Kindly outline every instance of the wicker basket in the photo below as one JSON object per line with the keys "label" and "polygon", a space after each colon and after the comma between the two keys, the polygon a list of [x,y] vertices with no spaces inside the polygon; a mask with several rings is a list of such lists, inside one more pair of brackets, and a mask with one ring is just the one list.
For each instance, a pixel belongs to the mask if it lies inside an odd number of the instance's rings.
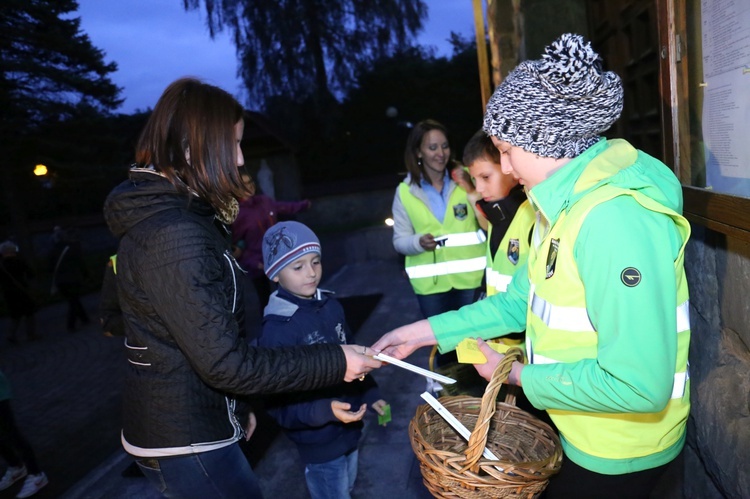
{"label": "wicker basket", "polygon": [[[505,402],[496,402],[496,398],[503,381],[507,378],[513,361],[522,359],[522,352],[516,348],[509,350],[502,362],[497,366],[482,398],[463,396],[440,397],[439,401],[467,428],[473,428],[468,444],[438,413],[427,404],[419,406],[408,428],[412,447],[419,460],[421,472],[426,486],[435,497],[448,498],[536,498],[544,490],[550,477],[559,471],[562,459],[562,450],[558,437],[550,426],[515,406],[515,396],[509,392]],[[486,460],[482,455],[485,446],[499,457],[499,461]]]}

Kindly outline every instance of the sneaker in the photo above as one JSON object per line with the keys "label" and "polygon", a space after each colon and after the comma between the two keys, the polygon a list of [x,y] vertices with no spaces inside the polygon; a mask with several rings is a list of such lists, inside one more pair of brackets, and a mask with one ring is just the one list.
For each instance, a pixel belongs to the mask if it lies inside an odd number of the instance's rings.
{"label": "sneaker", "polygon": [[4,490],[10,487],[14,483],[28,475],[27,470],[25,466],[21,466],[19,467],[8,467],[5,473],[0,481],[0,490]]}
{"label": "sneaker", "polygon": [[39,474],[31,475],[33,474],[28,475],[20,492],[16,496],[17,499],[27,498],[37,493],[41,489],[48,484],[48,480],[44,472],[40,472]]}

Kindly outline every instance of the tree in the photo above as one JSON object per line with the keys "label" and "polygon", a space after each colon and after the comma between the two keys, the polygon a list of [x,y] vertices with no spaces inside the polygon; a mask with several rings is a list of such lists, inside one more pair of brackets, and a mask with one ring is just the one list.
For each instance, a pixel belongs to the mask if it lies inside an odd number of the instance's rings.
{"label": "tree", "polygon": [[399,48],[411,42],[413,36],[421,27],[427,13],[423,0],[182,0],[186,9],[194,9],[205,3],[208,25],[211,35],[226,26],[232,30],[240,61],[240,73],[251,99],[255,100],[256,107],[269,96],[278,95],[300,102],[311,96],[319,109],[332,100],[332,93],[344,93],[355,80],[356,72],[373,61],[393,53]]}
{"label": "tree", "polygon": [[32,188],[29,170],[40,155],[44,155],[48,139],[42,134],[42,128],[80,116],[111,111],[120,105],[119,88],[108,78],[117,68],[116,64],[104,62],[102,51],[93,46],[88,36],[80,30],[80,19],[70,16],[78,7],[76,0],[4,0],[0,5],[0,126],[0,150],[4,151],[0,159],[0,181],[3,185],[5,206],[14,225],[13,230],[23,245],[26,231],[23,203],[24,195]]}
{"label": "tree", "polygon": [[76,0],[4,0],[0,9],[0,108],[4,109],[0,123],[3,132],[12,131],[27,133],[40,123],[50,120],[61,120],[74,115],[82,107],[106,111],[115,109],[123,101],[118,99],[120,90],[107,76],[118,68],[115,63],[104,64],[102,51],[94,47],[86,34],[80,31],[80,19],[65,17],[79,8]]}
{"label": "tree", "polygon": [[403,152],[411,125],[423,119],[432,118],[444,123],[448,129],[453,155],[460,161],[465,143],[482,125],[482,104],[478,73],[476,43],[453,33],[450,39],[453,49],[452,57],[436,57],[433,50],[418,46],[406,48],[393,56],[380,59],[356,75],[356,87],[351,89],[337,111],[336,129],[329,139],[315,135],[310,102],[298,104],[278,99],[269,100],[269,113],[283,123],[285,133],[296,132],[299,146],[297,156],[304,182],[308,184],[343,179],[399,173],[404,171]]}

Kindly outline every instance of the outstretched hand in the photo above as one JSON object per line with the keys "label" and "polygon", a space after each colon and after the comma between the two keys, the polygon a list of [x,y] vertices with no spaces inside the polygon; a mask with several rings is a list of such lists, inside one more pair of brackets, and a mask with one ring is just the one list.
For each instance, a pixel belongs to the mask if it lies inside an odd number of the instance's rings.
{"label": "outstretched hand", "polygon": [[346,357],[347,368],[345,374],[344,381],[349,382],[356,380],[363,380],[365,375],[374,369],[381,367],[382,363],[372,358],[375,353],[367,347],[358,345],[340,345]]}
{"label": "outstretched hand", "polygon": [[371,348],[378,353],[383,353],[398,359],[404,359],[420,347],[435,345],[437,342],[429,322],[425,319],[396,329],[382,336]]}
{"label": "outstretched hand", "polygon": [[350,403],[337,400],[331,400],[331,409],[335,418],[344,423],[349,423],[359,421],[364,417],[367,408],[367,404],[363,403],[356,412],[350,411],[351,407]]}

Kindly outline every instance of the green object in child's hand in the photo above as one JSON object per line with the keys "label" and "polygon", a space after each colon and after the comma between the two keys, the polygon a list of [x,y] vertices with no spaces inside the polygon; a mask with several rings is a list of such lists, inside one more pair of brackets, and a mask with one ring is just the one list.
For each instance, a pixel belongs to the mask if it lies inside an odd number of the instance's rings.
{"label": "green object in child's hand", "polygon": [[382,407],[383,413],[382,415],[378,414],[378,424],[384,426],[391,421],[392,417],[391,416],[391,408],[389,404],[387,404]]}

